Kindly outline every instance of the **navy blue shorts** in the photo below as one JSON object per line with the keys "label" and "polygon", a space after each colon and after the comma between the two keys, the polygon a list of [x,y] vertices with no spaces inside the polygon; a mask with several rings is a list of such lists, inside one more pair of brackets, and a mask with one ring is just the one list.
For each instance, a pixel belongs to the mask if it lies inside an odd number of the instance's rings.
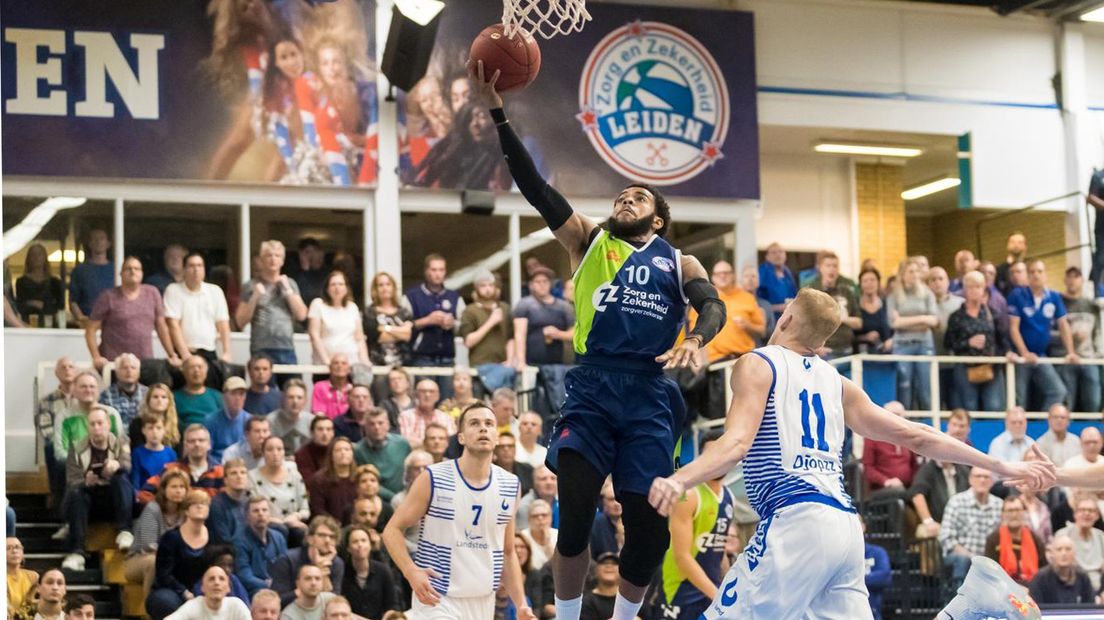
{"label": "navy blue shorts", "polygon": [[565,378],[566,401],[554,426],[546,462],[554,472],[557,468],[558,451],[567,448],[579,452],[604,476],[612,473],[615,492],[619,495],[625,491],[647,496],[654,478],[670,476],[673,472],[675,444],[685,417],[685,404],[677,384],[662,374],[647,373],[639,374],[590,365],[582,365],[569,370]]}

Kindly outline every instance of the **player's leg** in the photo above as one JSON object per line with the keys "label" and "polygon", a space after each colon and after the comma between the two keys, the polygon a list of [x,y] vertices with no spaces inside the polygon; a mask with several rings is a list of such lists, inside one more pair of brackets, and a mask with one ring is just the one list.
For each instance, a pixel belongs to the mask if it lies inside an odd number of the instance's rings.
{"label": "player's leg", "polygon": [[670,536],[667,519],[659,515],[649,503],[646,496],[626,491],[619,494],[619,500],[622,505],[622,519],[625,529],[625,543],[620,555],[620,574],[622,578],[612,620],[634,618],[670,544]]}
{"label": "player's leg", "polygon": [[835,560],[836,572],[824,589],[813,600],[803,617],[809,620],[860,620],[873,618],[868,591],[865,584],[866,568],[864,557],[864,540],[860,523],[857,515],[831,509],[823,515],[819,526],[826,532],[832,532],[831,541],[826,541],[827,547],[822,550]]}
{"label": "player's leg", "polygon": [[580,614],[582,595],[590,562],[589,539],[605,475],[600,472],[579,452],[573,449],[561,449],[558,453],[557,473],[559,482],[560,522],[555,554],[552,561],[555,590],[555,600],[557,619],[578,620]]}

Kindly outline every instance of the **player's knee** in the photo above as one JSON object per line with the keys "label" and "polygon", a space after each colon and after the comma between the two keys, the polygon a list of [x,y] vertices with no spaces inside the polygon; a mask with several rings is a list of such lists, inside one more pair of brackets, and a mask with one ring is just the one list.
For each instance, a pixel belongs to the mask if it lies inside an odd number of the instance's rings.
{"label": "player's knee", "polygon": [[659,515],[647,502],[647,498],[640,494],[624,493],[621,501],[623,508],[623,519],[625,527],[625,545],[621,553],[620,571],[622,578],[639,587],[645,587],[649,585],[669,546],[670,538],[667,520]]}

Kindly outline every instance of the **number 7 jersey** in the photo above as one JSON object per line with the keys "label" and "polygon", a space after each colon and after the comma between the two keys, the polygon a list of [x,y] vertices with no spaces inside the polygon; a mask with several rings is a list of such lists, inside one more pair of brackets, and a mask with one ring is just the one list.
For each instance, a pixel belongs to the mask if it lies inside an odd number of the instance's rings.
{"label": "number 7 jersey", "polygon": [[844,489],[842,466],[842,450],[845,428],[842,394],[842,380],[837,370],[817,356],[804,356],[779,345],[770,345],[752,351],[770,365],[773,378],[761,425],[743,464],[746,487],[750,503],[763,520],[785,505],[813,500],[853,511],[852,500]]}

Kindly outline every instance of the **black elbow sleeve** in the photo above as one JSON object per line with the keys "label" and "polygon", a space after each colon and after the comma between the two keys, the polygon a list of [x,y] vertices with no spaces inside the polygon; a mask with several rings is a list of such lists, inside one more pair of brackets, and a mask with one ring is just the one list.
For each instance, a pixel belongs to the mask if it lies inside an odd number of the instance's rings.
{"label": "black elbow sleeve", "polygon": [[691,335],[701,336],[703,346],[714,338],[723,328],[727,319],[726,307],[713,286],[705,278],[697,278],[684,284],[684,290],[690,301],[691,306],[698,312],[698,319]]}

